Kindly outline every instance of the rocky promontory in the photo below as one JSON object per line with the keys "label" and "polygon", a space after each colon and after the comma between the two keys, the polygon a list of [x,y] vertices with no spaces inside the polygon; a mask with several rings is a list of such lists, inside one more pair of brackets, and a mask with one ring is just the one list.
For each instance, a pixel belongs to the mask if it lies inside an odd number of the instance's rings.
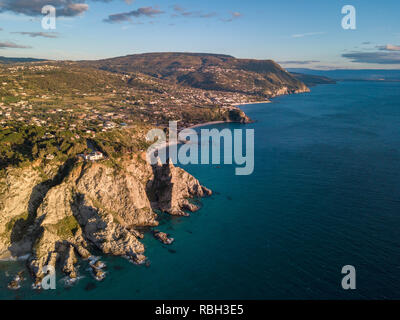
{"label": "rocky promontory", "polygon": [[[43,267],[51,265],[73,279],[78,277],[77,263],[81,259],[92,259],[95,250],[110,255],[125,257],[138,264],[146,262],[145,249],[140,240],[143,236],[137,228],[158,226],[158,213],[165,212],[174,215],[185,215],[200,208],[189,201],[191,198],[208,196],[213,192],[200,184],[198,180],[182,169],[170,163],[151,166],[145,161],[143,154],[130,156],[121,161],[118,167],[113,166],[107,160],[100,162],[85,162],[72,159],[59,166],[49,165],[43,168],[38,164],[23,168],[7,169],[2,182],[0,226],[0,258],[28,257],[27,266],[38,286],[44,275]],[[102,269],[94,265],[93,272],[98,280],[104,276]]]}

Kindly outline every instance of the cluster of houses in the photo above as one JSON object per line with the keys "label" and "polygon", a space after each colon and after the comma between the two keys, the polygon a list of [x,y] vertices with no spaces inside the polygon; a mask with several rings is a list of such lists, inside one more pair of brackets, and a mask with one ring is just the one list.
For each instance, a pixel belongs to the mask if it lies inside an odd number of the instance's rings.
{"label": "cluster of houses", "polygon": [[26,70],[27,71],[31,71],[35,72],[40,71],[51,71],[56,69],[60,69],[60,67],[56,66],[49,65],[45,64],[41,64],[37,65],[18,65],[6,68],[5,70],[12,74],[18,72]]}

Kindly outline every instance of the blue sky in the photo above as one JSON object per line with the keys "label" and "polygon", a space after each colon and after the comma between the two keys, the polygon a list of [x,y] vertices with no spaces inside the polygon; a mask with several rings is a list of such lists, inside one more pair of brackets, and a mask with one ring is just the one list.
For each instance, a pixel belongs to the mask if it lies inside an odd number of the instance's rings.
{"label": "blue sky", "polygon": [[[183,0],[0,0],[0,55],[4,56],[61,59],[97,59],[137,53],[173,51],[223,53],[241,58],[273,59],[288,67],[327,68],[377,68],[400,69],[400,0],[375,1],[353,0],[346,1],[336,0],[263,0],[205,0],[201,1]],[[40,7],[50,3],[58,9],[57,28],[51,31],[42,29]],[[343,5],[352,5],[356,8],[357,30],[344,30],[341,25]]]}

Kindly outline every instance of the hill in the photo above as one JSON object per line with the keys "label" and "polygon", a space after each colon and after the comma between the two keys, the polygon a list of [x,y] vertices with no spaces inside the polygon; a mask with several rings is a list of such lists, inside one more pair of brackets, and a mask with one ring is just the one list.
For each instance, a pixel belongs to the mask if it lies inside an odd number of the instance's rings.
{"label": "hill", "polygon": [[147,53],[94,61],[81,61],[81,65],[89,66],[112,72],[128,74],[138,72],[173,83],[199,89],[232,92],[262,96],[268,98],[281,94],[300,92],[308,90],[306,85],[294,77],[272,60],[239,59],[226,55],[194,53]]}
{"label": "hill", "polygon": [[324,76],[308,74],[291,72],[292,75],[296,78],[304,83],[308,86],[315,86],[321,84],[332,84],[336,83],[336,81],[330,78]]}
{"label": "hill", "polygon": [[320,70],[309,69],[303,68],[290,68],[289,71],[303,74],[319,76],[328,77],[332,79],[339,80],[352,80],[375,81],[400,81],[400,70],[393,70],[371,69],[356,69],[358,70],[350,69]]}
{"label": "hill", "polygon": [[26,58],[17,58],[0,56],[0,63],[3,64],[12,64],[17,63],[34,62],[38,62],[47,61],[44,59]]}

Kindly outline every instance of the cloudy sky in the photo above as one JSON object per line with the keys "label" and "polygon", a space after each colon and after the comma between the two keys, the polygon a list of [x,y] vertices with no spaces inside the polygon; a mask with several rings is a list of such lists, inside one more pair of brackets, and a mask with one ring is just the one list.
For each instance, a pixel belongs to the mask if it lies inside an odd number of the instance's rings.
{"label": "cloudy sky", "polygon": [[[373,68],[400,69],[400,0],[352,0],[348,1],[334,0],[325,1],[313,0],[155,0],[0,0],[0,55],[11,57],[29,57],[59,59],[94,59],[146,52],[174,51],[223,53],[242,58],[273,59],[288,67],[321,68]],[[356,7],[357,30],[343,30],[341,22],[343,15],[340,10],[346,3]],[[42,7],[49,4],[57,8],[57,24],[55,30],[43,30],[42,25]]]}

